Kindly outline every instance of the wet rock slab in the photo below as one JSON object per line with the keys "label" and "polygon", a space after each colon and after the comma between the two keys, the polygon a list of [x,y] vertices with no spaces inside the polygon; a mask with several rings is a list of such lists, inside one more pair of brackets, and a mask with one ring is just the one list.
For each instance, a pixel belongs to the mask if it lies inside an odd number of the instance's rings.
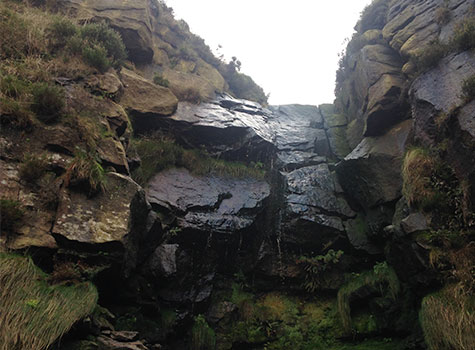
{"label": "wet rock slab", "polygon": [[156,208],[176,213],[180,227],[206,231],[230,233],[244,229],[252,225],[257,215],[262,209],[263,202],[270,194],[270,187],[265,181],[249,178],[232,178],[213,176],[195,176],[185,169],[169,169],[158,174],[150,181],[146,190],[148,200]]}

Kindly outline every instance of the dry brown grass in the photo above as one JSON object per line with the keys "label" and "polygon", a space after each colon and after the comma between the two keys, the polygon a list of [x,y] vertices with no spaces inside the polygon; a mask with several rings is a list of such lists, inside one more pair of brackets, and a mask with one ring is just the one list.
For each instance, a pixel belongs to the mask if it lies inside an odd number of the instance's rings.
{"label": "dry brown grass", "polygon": [[469,294],[461,284],[446,286],[443,290],[428,296],[423,299],[420,314],[420,319],[424,334],[429,350],[450,350],[454,349],[463,350],[470,350],[475,348],[475,320],[473,295]]}
{"label": "dry brown grass", "polygon": [[431,177],[434,171],[436,164],[435,160],[429,153],[429,152],[421,148],[412,148],[406,152],[402,167],[403,187],[403,193],[410,206],[418,206],[423,207],[429,205],[431,201],[433,201],[437,194],[431,185]]}
{"label": "dry brown grass", "polygon": [[4,254],[0,254],[0,350],[24,349],[33,350],[40,350],[47,349],[71,328],[74,323],[92,313],[97,301],[97,291],[91,283],[84,283],[68,285],[48,285],[45,274],[35,266],[31,260],[24,257]]}

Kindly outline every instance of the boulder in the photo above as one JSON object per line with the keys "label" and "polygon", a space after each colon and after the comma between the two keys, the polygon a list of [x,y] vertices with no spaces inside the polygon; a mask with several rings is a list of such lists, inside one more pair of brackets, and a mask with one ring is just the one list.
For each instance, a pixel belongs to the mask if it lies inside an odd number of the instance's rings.
{"label": "boulder", "polygon": [[365,208],[370,208],[378,205],[396,200],[401,194],[402,181],[400,171],[406,143],[410,131],[412,126],[412,121],[408,120],[401,123],[394,127],[383,136],[375,137],[366,137],[343,161],[338,164],[337,169],[338,178],[345,193],[354,199]]}
{"label": "boulder", "polygon": [[89,76],[86,80],[86,86],[90,89],[95,93],[108,97],[113,98],[117,97],[123,90],[123,85],[115,71],[111,69],[111,70],[103,74],[93,75]]}
{"label": "boulder", "polygon": [[121,80],[124,85],[124,93],[120,100],[120,104],[127,110],[134,115],[143,117],[147,116],[156,117],[167,116],[173,114],[176,110],[178,101],[171,91],[167,88],[159,86],[128,69],[122,68],[120,75]]}
{"label": "boulder", "polygon": [[140,217],[146,216],[150,209],[145,199],[145,193],[135,182],[128,177],[117,173],[107,173],[106,190],[91,198],[82,193],[69,189],[64,189],[61,194],[55,222],[52,231],[55,236],[62,244],[82,246],[96,246],[99,251],[101,246],[110,248],[123,253],[129,246],[129,240],[132,236],[131,227],[135,230],[140,229],[140,224],[134,227],[133,223]]}
{"label": "boulder", "polygon": [[410,234],[415,232],[422,231],[429,229],[428,222],[427,224],[427,220],[425,217],[422,213],[412,213],[401,221],[401,226],[405,233]]}

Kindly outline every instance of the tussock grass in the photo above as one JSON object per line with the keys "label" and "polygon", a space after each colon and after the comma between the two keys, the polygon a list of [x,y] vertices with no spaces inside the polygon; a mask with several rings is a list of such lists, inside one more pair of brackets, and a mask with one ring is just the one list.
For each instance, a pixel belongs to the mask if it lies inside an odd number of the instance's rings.
{"label": "tussock grass", "polygon": [[431,156],[427,150],[419,147],[415,147],[406,152],[402,167],[403,189],[402,188],[403,193],[410,206],[425,207],[430,205],[437,197],[437,193],[431,185],[431,177],[435,170],[436,164],[435,159]]}
{"label": "tussock grass", "polygon": [[99,192],[105,192],[106,188],[106,173],[99,160],[96,154],[92,152],[86,152],[80,149],[77,149],[73,160],[64,174],[65,183],[66,187],[71,185],[78,186],[85,185],[88,187],[90,196]]}
{"label": "tussock grass", "polygon": [[131,174],[137,182],[143,185],[155,174],[168,168],[177,167],[183,167],[189,170],[196,175],[205,175],[210,174],[240,178],[249,177],[263,179],[265,175],[265,171],[257,166],[253,167],[247,166],[243,163],[226,161],[213,158],[203,151],[197,150],[188,150],[175,143],[172,139],[164,137],[156,137],[152,138],[144,138],[131,140],[141,160],[141,166]]}
{"label": "tussock grass", "polygon": [[47,349],[60,338],[79,320],[92,313],[97,302],[98,295],[95,287],[89,283],[84,283],[69,285],[48,285],[45,274],[35,266],[29,258],[4,254],[0,254],[0,350],[24,349],[33,350],[40,350]]}
{"label": "tussock grass", "polygon": [[439,292],[429,295],[423,299],[420,314],[420,320],[424,333],[425,340],[430,350],[449,350],[453,349],[468,350],[475,348],[475,303],[473,295],[465,291],[461,284],[447,286]]}
{"label": "tussock grass", "polygon": [[346,332],[350,332],[352,328],[351,310],[350,303],[351,297],[362,288],[368,287],[380,292],[381,296],[387,296],[393,299],[396,299],[400,289],[399,281],[394,269],[385,262],[374,265],[373,270],[365,271],[352,277],[348,282],[339,289],[337,299],[338,310],[343,328]]}
{"label": "tussock grass", "polygon": [[24,214],[21,204],[17,201],[12,199],[2,197],[0,200],[0,229],[2,233],[5,233],[13,231],[15,227],[21,220]]}

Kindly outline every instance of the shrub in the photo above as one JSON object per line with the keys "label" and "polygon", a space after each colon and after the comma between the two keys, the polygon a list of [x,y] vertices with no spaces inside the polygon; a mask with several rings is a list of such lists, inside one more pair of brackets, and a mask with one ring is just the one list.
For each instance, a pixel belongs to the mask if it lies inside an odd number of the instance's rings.
{"label": "shrub", "polygon": [[402,191],[404,196],[410,205],[423,208],[431,205],[437,198],[437,193],[431,184],[431,177],[435,170],[436,163],[435,159],[431,156],[427,150],[420,148],[412,148],[406,152],[402,167],[403,188]]}
{"label": "shrub", "polygon": [[32,92],[33,98],[32,109],[37,115],[40,120],[46,123],[56,121],[59,117],[63,108],[65,105],[65,99],[63,90],[61,87],[50,85],[47,83],[35,83],[32,87]]}
{"label": "shrub", "polygon": [[92,313],[99,297],[96,289],[91,283],[81,283],[69,285],[47,285],[47,275],[34,265],[31,259],[5,254],[0,254],[0,310],[0,349],[29,349],[46,350],[67,332],[78,321]]}
{"label": "shrub", "polygon": [[431,295],[427,296],[423,299],[419,317],[423,329],[426,342],[430,350],[443,350],[458,349],[465,350],[472,349],[475,342],[475,325],[473,297],[469,293],[465,291],[461,285],[449,285],[440,291]]}
{"label": "shrub", "polygon": [[0,209],[1,223],[0,228],[2,232],[12,232],[17,224],[22,219],[24,212],[21,205],[18,201],[5,198],[0,198]]}
{"label": "shrub", "polygon": [[26,103],[21,103],[12,99],[8,98],[0,98],[0,125],[7,125],[17,129],[29,131],[33,125],[33,117],[31,111],[26,108]]}
{"label": "shrub", "polygon": [[475,98],[475,75],[472,75],[472,76],[464,80],[462,86],[462,99],[467,103],[471,101]]}
{"label": "shrub", "polygon": [[445,6],[441,6],[443,7],[438,7],[435,11],[434,15],[435,17],[435,21],[441,26],[446,24],[450,21],[451,17],[451,14],[449,8]]}
{"label": "shrub", "polygon": [[103,73],[108,70],[111,66],[111,62],[107,57],[107,53],[106,49],[102,46],[98,44],[93,44],[90,46],[86,46],[82,48],[82,55],[86,63],[94,67]]}
{"label": "shrub", "polygon": [[156,72],[154,75],[153,80],[154,83],[161,86],[165,87],[169,87],[169,81],[163,77],[160,73]]}
{"label": "shrub", "polygon": [[119,33],[112,29],[104,21],[99,23],[93,23],[85,25],[81,30],[81,37],[90,43],[92,43],[103,47],[107,53],[107,56],[111,58],[111,63],[115,66],[120,66],[127,57],[125,46]]}
{"label": "shrub", "polygon": [[190,102],[196,104],[200,104],[203,99],[201,95],[201,93],[198,89],[193,87],[188,87],[190,88],[180,89],[173,89],[173,92],[180,102],[181,101],[185,101]]}
{"label": "shrub", "polygon": [[191,333],[192,334],[191,345],[191,350],[215,350],[216,338],[215,333],[212,328],[210,328],[203,315],[199,315],[195,317],[195,318]]}
{"label": "shrub", "polygon": [[0,9],[0,58],[4,59],[7,58],[20,58],[24,56],[28,53],[28,40],[27,42],[28,31],[26,22],[15,13],[7,9]]}
{"label": "shrub", "polygon": [[86,152],[77,148],[75,156],[72,162],[64,174],[65,178],[65,185],[68,186],[72,185],[75,186],[80,186],[85,185],[89,190],[89,194],[93,195],[100,191],[104,192],[106,189],[106,174],[104,169],[101,165],[96,155],[91,152]]}
{"label": "shrub", "polygon": [[33,183],[42,177],[45,173],[48,165],[48,161],[45,155],[27,154],[24,158],[22,164],[20,165],[19,172],[20,177],[28,183]]}
{"label": "shrub", "polygon": [[13,75],[6,75],[1,78],[0,87],[0,91],[5,95],[12,98],[18,98],[26,93],[28,93],[30,84],[24,81]]}
{"label": "shrub", "polygon": [[363,33],[368,30],[373,29],[382,29],[386,23],[386,17],[388,10],[388,0],[374,0],[371,4],[365,7],[361,14],[360,20],[358,22],[356,27],[359,33]]}
{"label": "shrub", "polygon": [[458,24],[454,31],[454,34],[451,41],[451,45],[458,51],[464,51],[469,50],[475,48],[475,17],[470,17]]}
{"label": "shrub", "polygon": [[51,44],[54,48],[58,48],[64,46],[64,43],[68,41],[71,38],[75,36],[78,32],[78,28],[72,21],[67,18],[57,16],[53,20],[48,29],[51,39]]}

